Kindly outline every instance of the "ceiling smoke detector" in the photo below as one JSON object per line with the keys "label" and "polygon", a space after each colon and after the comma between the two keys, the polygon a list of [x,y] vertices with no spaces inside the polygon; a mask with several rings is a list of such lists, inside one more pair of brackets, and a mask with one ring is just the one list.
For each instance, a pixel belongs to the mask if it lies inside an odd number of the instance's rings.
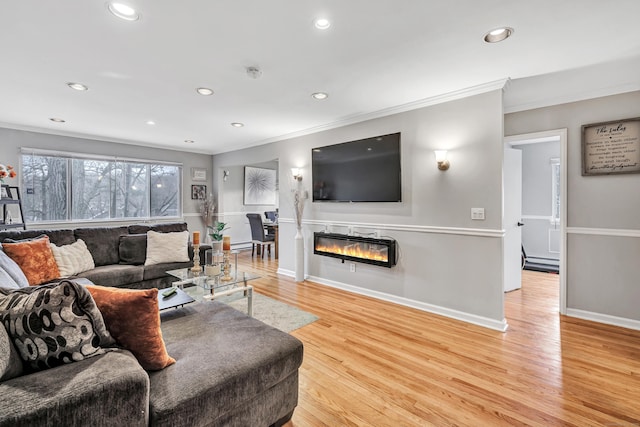
{"label": "ceiling smoke detector", "polygon": [[259,68],[254,66],[251,66],[246,68],[246,72],[249,77],[253,79],[257,79],[261,77],[262,76],[262,72]]}

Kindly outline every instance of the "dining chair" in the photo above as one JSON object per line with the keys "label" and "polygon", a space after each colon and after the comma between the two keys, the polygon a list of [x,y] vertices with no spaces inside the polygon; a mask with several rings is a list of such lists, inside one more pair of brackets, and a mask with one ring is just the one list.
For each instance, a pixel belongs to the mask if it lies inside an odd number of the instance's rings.
{"label": "dining chair", "polygon": [[254,213],[248,213],[246,215],[249,221],[251,230],[252,240],[252,258],[257,244],[258,246],[258,255],[260,251],[263,259],[266,245],[268,249],[270,255],[271,253],[271,245],[275,243],[275,235],[265,235],[264,225],[260,214]]}

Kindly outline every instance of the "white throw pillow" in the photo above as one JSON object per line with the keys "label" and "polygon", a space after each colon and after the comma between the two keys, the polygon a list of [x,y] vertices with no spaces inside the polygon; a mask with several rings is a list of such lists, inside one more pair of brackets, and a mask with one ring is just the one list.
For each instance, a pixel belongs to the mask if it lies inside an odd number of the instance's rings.
{"label": "white throw pillow", "polygon": [[189,262],[188,249],[189,231],[162,233],[151,231],[147,231],[147,250],[144,266],[163,263],[176,262]]}
{"label": "white throw pillow", "polygon": [[60,273],[60,277],[68,277],[95,268],[94,260],[85,243],[82,239],[79,239],[72,244],[60,246],[57,246],[51,242],[50,246],[52,251]]}

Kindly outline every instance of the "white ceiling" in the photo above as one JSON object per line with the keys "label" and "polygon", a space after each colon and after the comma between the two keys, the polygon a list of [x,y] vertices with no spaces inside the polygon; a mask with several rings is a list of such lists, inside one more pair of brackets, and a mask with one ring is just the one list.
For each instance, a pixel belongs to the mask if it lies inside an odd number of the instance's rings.
{"label": "white ceiling", "polygon": [[[627,61],[640,55],[640,0],[547,0],[525,1],[503,0],[314,0],[193,0],[185,1],[147,0],[121,0],[139,10],[143,17],[137,22],[120,21],[108,12],[104,0],[20,0],[3,2],[0,17],[0,126],[208,153],[230,151],[350,121],[391,108],[507,78],[520,79],[552,73],[574,82],[567,73],[614,62]],[[515,35],[500,44],[486,44],[482,37],[487,31],[503,25],[514,27]],[[333,25],[326,31],[317,30],[312,23],[316,17],[328,17]],[[263,72],[261,79],[250,79],[245,72],[247,66],[259,66]],[[82,82],[91,88],[85,93],[67,88],[67,82]],[[204,86],[214,89],[214,96],[199,96],[194,89]],[[329,92],[329,98],[320,102],[311,98],[310,94],[319,91]],[[51,123],[50,117],[64,118],[66,123]],[[230,122],[244,122],[245,128],[233,128]],[[147,125],[146,120],[155,120],[156,126]],[[606,80],[606,72],[596,76]]]}

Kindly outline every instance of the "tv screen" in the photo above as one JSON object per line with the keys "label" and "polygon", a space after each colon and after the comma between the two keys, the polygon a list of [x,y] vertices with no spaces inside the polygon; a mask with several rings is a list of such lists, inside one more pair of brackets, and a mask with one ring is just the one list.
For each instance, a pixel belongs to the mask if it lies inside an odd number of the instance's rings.
{"label": "tv screen", "polygon": [[365,139],[316,148],[312,149],[312,162],[313,202],[401,202],[401,171],[400,148],[400,133],[394,133]]}

